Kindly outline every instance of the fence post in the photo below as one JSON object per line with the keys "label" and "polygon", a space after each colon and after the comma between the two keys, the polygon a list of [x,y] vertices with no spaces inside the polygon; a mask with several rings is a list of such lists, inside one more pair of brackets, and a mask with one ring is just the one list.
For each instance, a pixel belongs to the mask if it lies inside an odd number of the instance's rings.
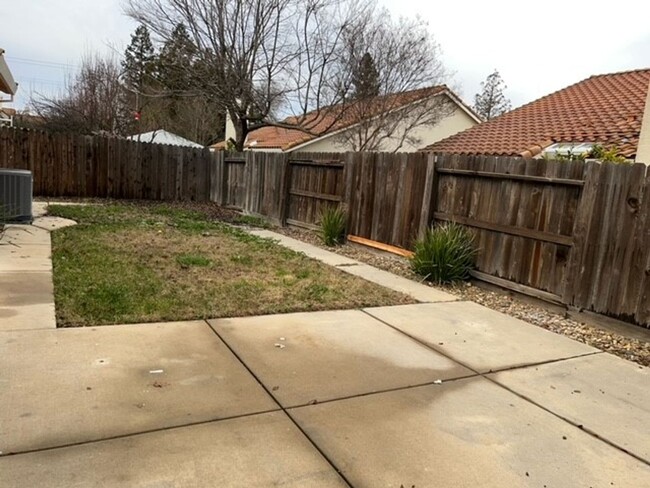
{"label": "fence post", "polygon": [[422,206],[419,226],[418,231],[418,237],[422,238],[426,230],[430,225],[432,219],[431,218],[435,211],[437,188],[438,180],[436,170],[436,153],[429,153],[427,159],[427,164],[425,186],[423,196]]}
{"label": "fence post", "polygon": [[181,149],[177,149],[176,174],[176,185],[175,200],[181,200],[183,185],[183,157],[184,153]]}
{"label": "fence post", "polygon": [[282,227],[286,226],[286,222],[288,215],[290,199],[291,171],[292,173],[289,154],[285,154],[282,162],[283,172],[280,207],[280,215],[279,220]]}
{"label": "fence post", "polygon": [[210,201],[222,205],[223,166],[223,159],[224,151],[215,151],[210,153],[211,178],[210,181],[209,197]]}
{"label": "fence post", "polygon": [[342,204],[345,206],[346,212],[346,233],[351,233],[353,221],[352,219],[353,213],[353,192],[355,173],[356,166],[354,162],[354,153],[346,152],[344,158],[344,184],[345,184]]}
{"label": "fence post", "polygon": [[257,212],[256,203],[257,198],[261,190],[259,178],[258,163],[258,159],[264,158],[265,152],[257,153],[254,151],[248,151],[244,153],[245,158],[244,182],[245,180],[245,196],[243,206],[244,212],[249,214]]}
{"label": "fence post", "polygon": [[586,289],[590,284],[590,279],[585,283],[585,272],[592,271],[583,265],[587,255],[589,234],[592,217],[600,185],[600,176],[602,164],[590,161],[586,166],[584,176],[584,183],[576,213],[572,235],[573,239],[573,244],[570,250],[565,271],[563,287],[563,302],[569,306],[586,307],[587,301],[580,294],[580,289]]}

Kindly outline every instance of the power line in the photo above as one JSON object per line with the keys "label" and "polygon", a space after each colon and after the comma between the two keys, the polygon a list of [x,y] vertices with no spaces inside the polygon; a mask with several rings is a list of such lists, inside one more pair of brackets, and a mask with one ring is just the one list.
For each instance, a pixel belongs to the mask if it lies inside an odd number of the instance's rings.
{"label": "power line", "polygon": [[18,79],[19,85],[33,83],[33,84],[46,85],[61,87],[63,87],[64,83],[60,81],[51,80],[40,78],[26,78],[22,77]]}
{"label": "power line", "polygon": [[49,61],[39,60],[9,56],[5,56],[7,60],[18,63],[38,66],[45,67],[61,69],[77,69],[80,67],[77,65],[69,64],[53,62]]}

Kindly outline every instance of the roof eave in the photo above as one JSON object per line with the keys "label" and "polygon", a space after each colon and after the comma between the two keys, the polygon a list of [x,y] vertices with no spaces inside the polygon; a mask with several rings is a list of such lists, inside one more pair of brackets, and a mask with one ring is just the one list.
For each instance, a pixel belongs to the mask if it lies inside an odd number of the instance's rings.
{"label": "roof eave", "polygon": [[18,84],[16,83],[6,62],[4,56],[4,50],[0,48],[0,91],[1,91],[12,96],[16,94],[18,88]]}

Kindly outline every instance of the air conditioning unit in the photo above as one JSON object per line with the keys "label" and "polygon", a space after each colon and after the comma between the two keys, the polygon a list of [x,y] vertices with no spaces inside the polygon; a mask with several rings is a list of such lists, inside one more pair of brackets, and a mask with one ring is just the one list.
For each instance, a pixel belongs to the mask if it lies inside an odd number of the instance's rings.
{"label": "air conditioning unit", "polygon": [[31,223],[33,219],[32,214],[33,181],[31,172],[26,170],[10,169],[0,168],[0,223]]}

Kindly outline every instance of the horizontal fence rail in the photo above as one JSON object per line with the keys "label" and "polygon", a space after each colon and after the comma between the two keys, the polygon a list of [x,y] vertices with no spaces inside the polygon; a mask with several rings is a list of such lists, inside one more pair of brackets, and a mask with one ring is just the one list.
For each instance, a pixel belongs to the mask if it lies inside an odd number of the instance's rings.
{"label": "horizontal fence rail", "polygon": [[623,165],[425,153],[397,154],[376,153],[292,154],[265,152],[228,153],[139,142],[115,138],[52,133],[0,128],[0,167],[32,170],[36,196],[101,197],[131,199],[211,201],[252,214],[263,216],[278,224],[316,228],[326,207],[341,206],[347,211],[347,231],[356,242],[377,242],[385,249],[412,249],[415,240],[434,222],[453,221],[472,229],[478,249],[476,277],[498,284],[511,284],[513,288],[573,307],[598,312],[650,327],[650,172],[644,164]]}

